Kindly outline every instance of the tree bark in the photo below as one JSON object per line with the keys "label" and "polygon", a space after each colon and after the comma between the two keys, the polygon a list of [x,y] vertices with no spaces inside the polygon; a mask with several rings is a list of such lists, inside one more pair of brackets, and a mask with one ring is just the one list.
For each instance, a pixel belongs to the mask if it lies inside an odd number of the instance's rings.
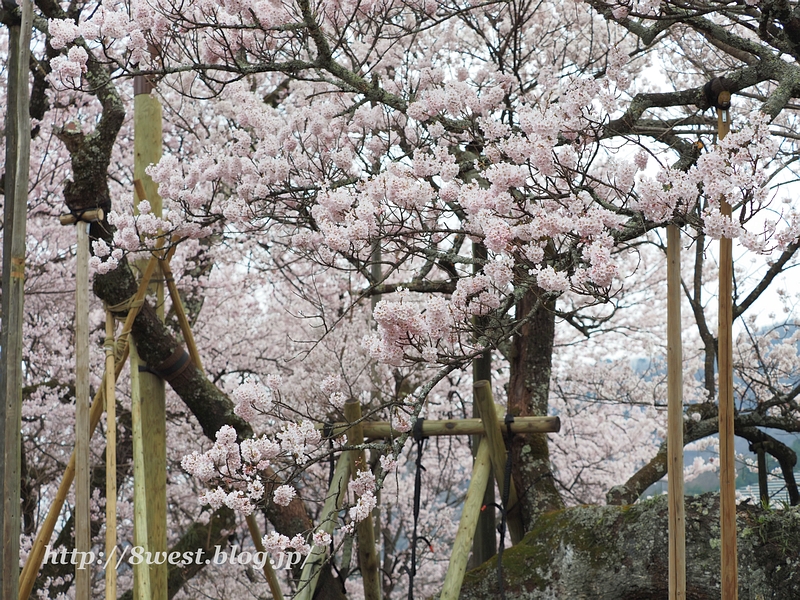
{"label": "tree bark", "polygon": [[[547,598],[571,598],[585,600],[648,600],[667,597],[668,544],[667,525],[668,505],[666,495],[631,506],[580,506],[544,514],[522,542],[503,553],[503,568],[506,599],[543,600]],[[796,541],[800,536],[800,508],[770,511],[757,506],[740,505],[737,512],[740,597],[746,598],[769,598],[775,600],[795,600],[800,586]],[[686,499],[687,600],[719,600],[720,581],[719,495],[707,494]],[[496,558],[466,575],[460,598],[467,600],[495,599],[498,595]]]}
{"label": "tree bark", "polygon": [[[526,291],[516,306],[517,319],[523,322],[513,340],[510,361],[510,378],[508,386],[508,411],[515,416],[546,416],[548,409],[553,344],[555,331],[554,301],[541,301],[545,294],[541,289],[533,288]],[[511,443],[512,465],[512,475],[518,492],[524,529],[530,531],[538,517],[546,511],[562,508],[563,502],[556,487],[551,468],[546,434],[515,435]]]}

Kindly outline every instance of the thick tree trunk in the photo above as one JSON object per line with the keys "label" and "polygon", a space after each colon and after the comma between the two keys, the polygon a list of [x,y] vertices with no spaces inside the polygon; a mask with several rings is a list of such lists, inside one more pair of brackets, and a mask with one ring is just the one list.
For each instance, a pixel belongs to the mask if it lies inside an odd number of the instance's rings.
{"label": "thick tree trunk", "polygon": [[[521,543],[507,550],[502,557],[506,600],[557,598],[591,600],[648,600],[667,597],[668,573],[667,497],[662,496],[631,506],[581,506],[544,514]],[[800,537],[800,508],[768,511],[749,505],[739,507],[737,517],[740,598],[796,600],[800,589],[800,572],[797,555],[797,541]],[[687,600],[720,600],[719,496],[708,494],[686,498]],[[467,600],[493,599],[498,597],[497,564],[495,558],[466,575],[460,598]]]}
{"label": "thick tree trunk", "polygon": [[[508,410],[515,416],[543,416],[547,415],[555,325],[554,302],[541,302],[543,292],[536,287],[527,291],[516,305],[517,320],[525,320],[514,339],[510,358],[510,378],[508,386]],[[523,523],[526,531],[530,530],[539,516],[546,511],[562,508],[563,503],[556,487],[551,468],[546,434],[531,434],[524,436],[515,436],[511,443],[513,476],[520,500]]]}

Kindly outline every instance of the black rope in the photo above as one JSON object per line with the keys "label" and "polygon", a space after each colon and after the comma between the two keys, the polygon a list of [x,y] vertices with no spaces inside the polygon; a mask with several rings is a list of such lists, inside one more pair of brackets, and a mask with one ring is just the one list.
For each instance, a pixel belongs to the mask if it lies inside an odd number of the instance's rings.
{"label": "black rope", "polygon": [[423,447],[425,439],[422,434],[422,428],[423,418],[418,418],[415,422],[413,428],[413,437],[417,444],[417,452],[414,496],[413,517],[413,529],[411,551],[411,565],[408,571],[409,577],[409,581],[408,600],[414,600],[413,589],[414,578],[416,574],[416,561],[417,543],[419,539],[425,539],[418,536],[418,519],[420,510],[421,498],[422,470],[423,472],[422,459]]}
{"label": "black rope", "polygon": [[512,471],[512,463],[511,440],[513,434],[511,430],[511,426],[514,421],[514,415],[507,413],[504,420],[506,427],[506,440],[507,458],[505,466],[504,479],[504,484],[501,493],[501,505],[500,543],[498,550],[497,573],[499,592],[499,596],[501,600],[505,600],[505,596],[503,570],[503,565],[502,561],[507,523],[508,505],[510,490]]}

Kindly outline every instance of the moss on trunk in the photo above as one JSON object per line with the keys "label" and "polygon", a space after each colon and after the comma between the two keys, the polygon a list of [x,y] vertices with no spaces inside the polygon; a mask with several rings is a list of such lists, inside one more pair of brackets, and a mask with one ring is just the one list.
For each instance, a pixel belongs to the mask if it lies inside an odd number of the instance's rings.
{"label": "moss on trunk", "polygon": [[[668,597],[667,498],[663,496],[636,505],[620,506],[582,506],[545,513],[519,545],[505,551],[503,557],[504,582],[507,600],[563,598],[589,600],[649,600]],[[800,509],[767,510],[754,506],[740,506],[737,514],[739,571],[739,597],[743,600],[796,600],[800,595]],[[711,494],[686,499],[687,572],[687,600],[720,599],[719,497]],[[499,597],[496,557],[466,575],[460,597],[470,600],[493,599]]]}

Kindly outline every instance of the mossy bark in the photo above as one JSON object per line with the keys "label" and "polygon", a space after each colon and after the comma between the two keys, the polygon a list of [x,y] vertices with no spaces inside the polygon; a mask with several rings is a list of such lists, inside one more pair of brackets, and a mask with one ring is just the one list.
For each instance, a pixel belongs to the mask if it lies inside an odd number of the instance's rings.
{"label": "mossy bark", "polygon": [[[507,600],[579,599],[584,600],[651,600],[668,596],[667,497],[663,496],[639,504],[624,506],[582,506],[546,513],[538,519],[534,529],[518,544],[503,553],[504,586]],[[800,540],[800,509],[764,510],[759,506],[739,506],[737,514],[739,581],[739,597],[743,600],[797,600],[800,588],[800,560],[797,550]],[[717,494],[686,498],[687,600],[718,600],[720,596],[720,554],[719,499]],[[497,557],[468,573],[460,597],[469,600],[498,598]]]}

